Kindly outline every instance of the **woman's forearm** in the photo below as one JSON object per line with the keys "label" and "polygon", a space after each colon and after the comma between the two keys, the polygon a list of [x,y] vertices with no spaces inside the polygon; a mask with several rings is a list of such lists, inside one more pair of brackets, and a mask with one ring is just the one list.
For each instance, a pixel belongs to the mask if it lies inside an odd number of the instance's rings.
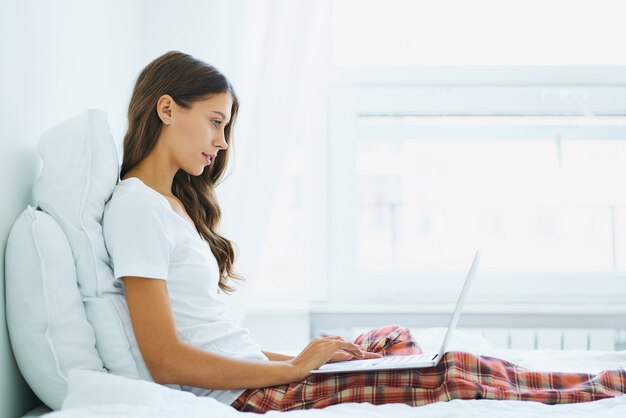
{"label": "woman's forearm", "polygon": [[289,383],[300,380],[302,372],[288,361],[274,361],[240,360],[205,351],[188,344],[180,343],[163,362],[158,376],[153,376],[155,382],[162,384],[169,384],[201,387],[209,389],[237,389],[260,388]]}
{"label": "woman's forearm", "polygon": [[263,353],[267,356],[269,360],[276,361],[280,361],[291,360],[295,357],[291,356],[273,352],[263,351]]}
{"label": "woman's forearm", "polygon": [[337,338],[329,337],[327,338],[315,338],[295,357],[288,360],[268,361],[240,360],[209,352],[204,351],[188,344],[178,342],[167,347],[161,347],[160,358],[152,361],[151,371],[153,379],[158,383],[165,384],[174,384],[222,390],[235,389],[261,388],[302,381],[310,375],[310,371],[318,368],[329,360],[339,351],[358,358],[363,358],[364,354],[356,344]]}
{"label": "woman's forearm", "polygon": [[234,359],[221,355],[204,351],[188,344],[181,343],[175,349],[171,350],[159,369],[160,371],[157,376],[153,376],[154,381],[161,384],[174,384],[215,389],[236,389],[259,388],[294,382],[302,378],[302,373],[287,358],[283,361],[261,361]]}

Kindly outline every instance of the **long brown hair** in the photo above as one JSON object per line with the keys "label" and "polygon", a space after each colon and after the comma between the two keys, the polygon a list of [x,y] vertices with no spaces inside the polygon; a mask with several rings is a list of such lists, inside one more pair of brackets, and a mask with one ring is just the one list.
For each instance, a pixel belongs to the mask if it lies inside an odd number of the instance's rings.
{"label": "long brown hair", "polygon": [[222,93],[229,93],[233,100],[230,122],[225,127],[225,139],[229,146],[220,152],[212,163],[206,167],[200,176],[191,176],[182,169],[178,170],[173,179],[172,192],[183,204],[203,239],[207,241],[217,261],[220,273],[219,288],[226,293],[231,293],[235,289],[228,284],[228,279],[243,280],[233,269],[235,254],[233,244],[216,232],[222,215],[214,189],[219,183],[227,166],[233,138],[233,128],[239,108],[239,102],[231,84],[216,68],[187,54],[177,51],[169,51],[151,62],[142,70],[136,81],[128,109],[128,129],[124,138],[124,150],[120,178],[151,152],[155,145],[163,124],[156,112],[157,99],[164,94],[169,94],[178,105],[188,109],[194,102],[206,99],[212,95]]}

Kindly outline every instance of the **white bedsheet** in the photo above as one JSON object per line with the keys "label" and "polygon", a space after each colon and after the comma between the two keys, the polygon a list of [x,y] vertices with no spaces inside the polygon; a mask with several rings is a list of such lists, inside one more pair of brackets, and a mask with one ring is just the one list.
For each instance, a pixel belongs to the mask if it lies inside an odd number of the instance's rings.
{"label": "white bedsheet", "polygon": [[[154,383],[88,371],[71,371],[69,377],[68,395],[61,411],[46,414],[45,418],[85,418],[109,416],[123,417],[237,417],[243,414],[211,398],[197,397],[191,393],[174,390]],[[283,412],[269,412],[266,416],[308,417],[352,417],[356,418],[381,417],[544,417],[626,417],[626,395],[620,397],[585,403],[553,405],[524,401],[464,400],[435,403],[419,407],[396,404],[375,406],[370,404],[346,404],[331,406],[321,410],[314,410]],[[626,366],[626,351],[593,351],[575,350],[567,351],[545,350],[501,350],[493,348],[481,335],[457,331],[449,349],[451,351],[466,351],[502,358],[535,370],[594,372]],[[436,328],[414,333],[424,350],[436,349],[445,329]]]}

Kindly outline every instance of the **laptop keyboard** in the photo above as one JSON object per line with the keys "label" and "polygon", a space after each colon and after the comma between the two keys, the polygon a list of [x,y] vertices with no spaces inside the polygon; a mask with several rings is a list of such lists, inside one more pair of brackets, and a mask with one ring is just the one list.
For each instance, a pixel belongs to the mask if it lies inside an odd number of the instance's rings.
{"label": "laptop keyboard", "polygon": [[380,359],[376,359],[370,363],[367,364],[367,366],[382,365],[396,365],[408,363],[417,362],[425,359],[426,355],[424,354],[417,355],[410,355],[392,356],[388,356]]}

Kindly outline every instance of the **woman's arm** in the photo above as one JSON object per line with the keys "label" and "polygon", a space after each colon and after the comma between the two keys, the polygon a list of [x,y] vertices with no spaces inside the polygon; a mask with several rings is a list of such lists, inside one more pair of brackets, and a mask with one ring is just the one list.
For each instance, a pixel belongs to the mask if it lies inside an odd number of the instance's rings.
{"label": "woman's arm", "polygon": [[300,381],[306,378],[310,371],[325,363],[339,350],[347,351],[357,356],[363,355],[357,345],[338,339],[317,339],[308,344],[297,357],[285,360],[271,361],[258,361],[235,359],[205,351],[184,343],[178,338],[165,280],[139,277],[124,277],[127,302],[134,331],[141,354],[155,382],[162,384],[175,384],[216,389],[241,389],[266,387]]}
{"label": "woman's arm", "polygon": [[188,344],[180,344],[170,357],[170,361],[163,364],[158,377],[155,381],[162,384],[173,384],[184,385],[214,389],[241,389],[266,387],[289,383],[300,380],[299,372],[293,365],[285,361],[259,361],[235,359],[204,351]]}
{"label": "woman's arm", "polygon": [[[378,358],[382,357],[382,354],[364,351],[361,352],[365,355],[362,357],[358,356],[345,351],[336,351],[327,362],[345,361],[355,359],[365,359]],[[282,361],[295,359],[295,357],[282,354],[264,351],[262,352],[267,356],[269,360],[276,361]]]}
{"label": "woman's arm", "polygon": [[263,353],[269,360],[274,361],[281,361],[290,360],[294,358],[293,356],[286,355],[278,353],[270,352],[266,351],[262,351]]}

